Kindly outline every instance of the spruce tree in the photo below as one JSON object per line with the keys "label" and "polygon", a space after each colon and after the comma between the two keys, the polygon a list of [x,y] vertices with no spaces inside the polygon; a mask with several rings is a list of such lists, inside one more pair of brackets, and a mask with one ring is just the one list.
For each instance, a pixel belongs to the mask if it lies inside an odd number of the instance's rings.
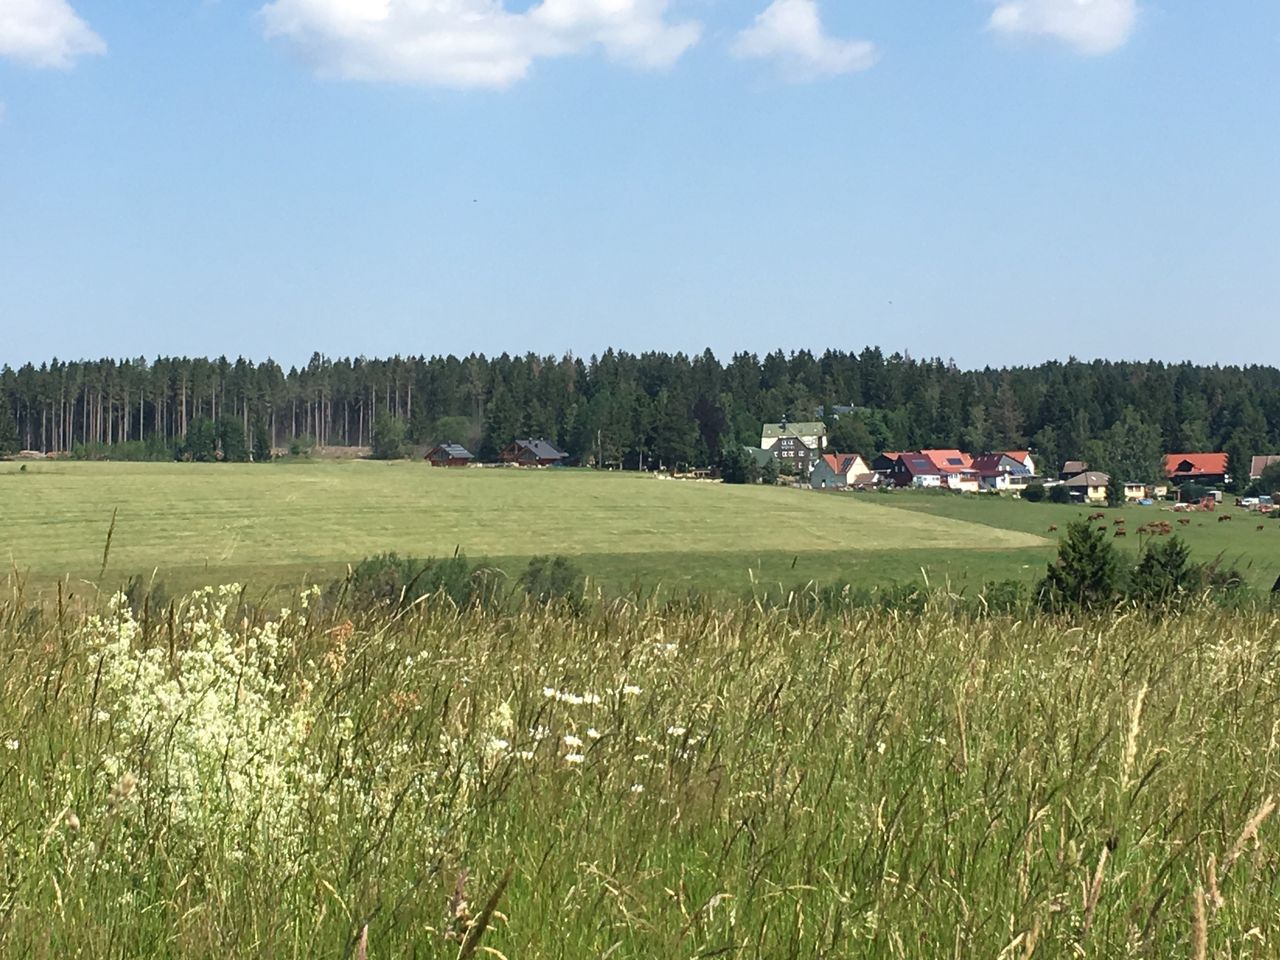
{"label": "spruce tree", "polygon": [[1106,538],[1106,531],[1095,527],[1087,521],[1077,521],[1069,525],[1059,545],[1058,556],[1048,565],[1046,576],[1038,583],[1037,592],[1043,605],[1051,609],[1094,609],[1110,605],[1116,598],[1120,575],[1119,561],[1115,548]]}

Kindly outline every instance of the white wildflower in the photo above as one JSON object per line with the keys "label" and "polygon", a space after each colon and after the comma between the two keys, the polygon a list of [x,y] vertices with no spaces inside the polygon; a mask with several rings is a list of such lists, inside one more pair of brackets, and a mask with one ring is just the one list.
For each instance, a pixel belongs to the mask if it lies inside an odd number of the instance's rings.
{"label": "white wildflower", "polygon": [[687,728],[680,726],[669,726],[666,731],[669,736],[680,738],[685,736],[687,733]]}
{"label": "white wildflower", "polygon": [[563,739],[565,746],[572,748],[581,748],[583,745],[583,741],[575,735],[569,734],[570,735],[565,735]]}
{"label": "white wildflower", "polygon": [[640,687],[632,684],[627,684],[622,687],[622,693],[627,696],[638,696],[643,692]]}
{"label": "white wildflower", "polygon": [[587,729],[586,735],[589,739],[596,740],[600,739],[602,735],[598,730],[593,727]]}
{"label": "white wildflower", "polygon": [[633,794],[639,794],[644,792],[645,788],[642,784],[636,783],[631,786],[630,791]]}
{"label": "white wildflower", "polygon": [[516,755],[521,761],[532,761],[535,757],[534,751],[528,750],[521,750]]}
{"label": "white wildflower", "polygon": [[548,699],[558,699],[559,697],[557,690],[551,687],[544,687],[542,692],[544,697]]}
{"label": "white wildflower", "polygon": [[8,739],[5,744],[6,748],[11,751],[16,751],[20,749],[20,741],[17,739]]}
{"label": "white wildflower", "polygon": [[878,754],[883,755],[888,747],[884,741],[877,741],[876,745],[876,749]]}
{"label": "white wildflower", "polygon": [[633,762],[640,763],[649,761],[651,757],[649,754],[637,754],[633,756]]}
{"label": "white wildflower", "polygon": [[580,764],[584,762],[585,758],[581,753],[569,753],[564,756],[565,761],[570,764]]}

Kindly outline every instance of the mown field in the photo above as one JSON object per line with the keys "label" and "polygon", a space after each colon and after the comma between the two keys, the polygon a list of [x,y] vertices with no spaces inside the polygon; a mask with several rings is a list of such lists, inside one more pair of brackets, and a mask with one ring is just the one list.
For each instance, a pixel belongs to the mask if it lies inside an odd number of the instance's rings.
{"label": "mown field", "polygon": [[919,617],[863,610],[823,620],[743,602],[678,608],[612,603],[579,616],[533,607],[497,617],[426,601],[401,614],[356,614],[295,596],[288,612],[242,607],[233,591],[203,595],[148,619],[124,609],[59,615],[0,600],[0,955],[29,958],[566,958],[838,958],[1275,957],[1280,950],[1280,841],[1274,809],[1280,771],[1280,707],[1273,682],[1280,646],[1272,615],[1207,610],[1153,620],[1128,610],[1085,619],[968,619],[941,597]]}
{"label": "mown field", "polygon": [[[675,596],[693,589],[741,595],[758,583],[789,588],[812,581],[878,584],[923,578],[973,593],[987,580],[1032,580],[1053,554],[1052,524],[1061,528],[1085,512],[1078,508],[931,493],[837,494],[656,480],[652,477],[575,471],[439,471],[418,463],[346,461],[235,465],[84,463],[0,463],[0,561],[37,593],[64,576],[113,588],[133,576],[158,577],[171,591],[234,580],[265,589],[340,577],[348,564],[386,550],[419,557],[452,555],[456,549],[516,573],[534,554],[568,554],[609,593],[658,589]],[[1241,569],[1254,586],[1269,588],[1280,571],[1280,521],[1258,532],[1256,519],[1242,514],[1228,525],[1203,516],[1178,529],[1199,560],[1221,559]],[[1136,527],[1152,519],[1174,519],[1157,507],[1131,507],[1107,515],[1127,518],[1130,535],[1117,545],[1137,551]],[[116,520],[106,572],[101,578],[104,548],[114,513]]]}
{"label": "mown field", "polygon": [[880,499],[826,496],[804,491],[658,480],[653,477],[580,471],[434,470],[421,463],[344,462],[245,465],[60,463],[0,464],[0,558],[39,586],[68,573],[75,580],[98,580],[108,531],[115,513],[106,584],[154,572],[173,588],[233,580],[262,586],[339,576],[347,564],[386,550],[414,556],[449,556],[456,550],[518,569],[531,555],[559,553],[576,557],[584,570],[611,589],[622,592],[635,585],[744,591],[756,580],[789,583],[859,577],[877,582],[918,577],[922,566],[944,573],[989,554],[1018,565],[1042,562],[1050,543],[1039,535],[893,509]]}

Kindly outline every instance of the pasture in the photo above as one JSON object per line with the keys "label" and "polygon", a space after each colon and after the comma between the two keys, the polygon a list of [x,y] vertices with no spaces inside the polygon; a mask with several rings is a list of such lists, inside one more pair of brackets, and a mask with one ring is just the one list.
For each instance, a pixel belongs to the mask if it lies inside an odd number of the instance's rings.
{"label": "pasture", "polygon": [[[420,557],[451,555],[457,550],[516,574],[534,555],[567,554],[607,592],[702,590],[742,595],[755,583],[790,588],[812,581],[870,584],[927,579],[972,592],[988,580],[1037,578],[1052,555],[1058,529],[1089,511],[1076,507],[913,491],[855,494],[659,480],[650,476],[583,471],[437,470],[416,462],[304,461],[262,465],[62,462],[0,463],[0,562],[39,593],[64,576],[112,589],[134,576],[155,577],[171,590],[234,581],[266,589],[334,578],[359,559],[385,551]],[[1255,587],[1269,588],[1280,571],[1280,524],[1228,509],[1236,519],[1220,524],[1213,515],[1191,515],[1186,526],[1158,506],[1106,510],[1105,525],[1123,516],[1128,536],[1113,542],[1135,553],[1143,542],[1137,527],[1165,519],[1190,543],[1195,558],[1239,567]],[[114,513],[116,520],[103,576],[103,555]]]}
{"label": "pasture", "polygon": [[414,556],[449,556],[457,550],[516,569],[534,555],[559,553],[575,557],[584,570],[609,589],[625,590],[634,585],[744,591],[756,581],[793,583],[858,577],[878,582],[919,577],[922,566],[943,577],[980,557],[1029,569],[1049,554],[1049,541],[1029,531],[994,528],[965,520],[892,509],[889,500],[822,495],[807,491],[660,480],[647,476],[580,471],[438,470],[416,462],[280,462],[266,465],[52,462],[27,465],[0,464],[0,560],[39,586],[63,576],[97,581],[112,517],[116,516],[104,584],[117,584],[132,575],[155,575],[175,589],[208,583],[234,581],[267,586],[337,576],[349,563],[386,550]]}

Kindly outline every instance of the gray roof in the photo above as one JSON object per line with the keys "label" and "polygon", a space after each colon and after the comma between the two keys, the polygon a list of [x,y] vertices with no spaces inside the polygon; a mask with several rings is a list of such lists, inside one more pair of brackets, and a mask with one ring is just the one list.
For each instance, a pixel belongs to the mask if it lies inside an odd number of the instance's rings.
{"label": "gray roof", "polygon": [[438,450],[442,452],[451,459],[474,459],[474,455],[465,448],[459,444],[453,443],[443,443],[429,451],[428,456]]}
{"label": "gray roof", "polygon": [[827,432],[826,424],[819,422],[800,422],[794,423],[782,422],[764,424],[762,430],[762,438],[771,439],[785,437],[825,436]]}
{"label": "gray roof", "polygon": [[1089,487],[1108,486],[1110,479],[1107,474],[1095,471],[1088,471],[1077,476],[1064,482],[1067,487]]}
{"label": "gray roof", "polygon": [[550,460],[565,459],[568,455],[544,439],[531,439],[519,439],[514,442],[516,446],[527,450],[533,454],[536,459],[543,460]]}

